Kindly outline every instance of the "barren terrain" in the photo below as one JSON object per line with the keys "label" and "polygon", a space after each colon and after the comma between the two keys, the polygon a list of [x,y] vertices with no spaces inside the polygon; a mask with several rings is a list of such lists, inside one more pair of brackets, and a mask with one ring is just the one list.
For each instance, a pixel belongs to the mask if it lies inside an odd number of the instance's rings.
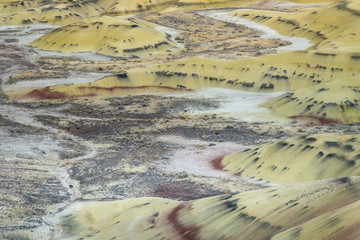
{"label": "barren terrain", "polygon": [[[267,239],[274,236],[285,239],[294,232],[293,228],[302,225],[305,237],[314,236],[309,220],[322,224],[316,217],[321,216],[326,222],[331,217],[339,217],[341,224],[357,222],[349,211],[359,211],[358,178],[345,178],[358,175],[359,159],[356,136],[360,135],[358,102],[344,97],[358,97],[358,69],[355,46],[350,52],[332,52],[311,35],[291,34],[277,25],[279,32],[275,31],[272,22],[268,28],[259,19],[270,20],[273,13],[303,17],[303,11],[321,11],[322,4],[301,4],[266,1],[261,4],[242,5],[236,0],[233,5],[198,5],[189,1],[181,1],[174,4],[161,2],[141,12],[138,6],[124,10],[118,3],[108,9],[105,3],[101,6],[109,16],[133,14],[129,19],[148,31],[156,31],[156,38],[170,43],[149,42],[155,47],[135,47],[131,56],[103,50],[83,51],[80,41],[77,49],[54,51],[58,43],[49,43],[54,33],[69,34],[61,40],[70,41],[72,32],[66,28],[88,29],[98,16],[96,6],[92,2],[89,26],[86,17],[81,18],[81,24],[57,17],[51,26],[42,21],[29,25],[11,26],[5,10],[0,16],[5,24],[0,29],[0,166],[0,239],[131,239],[152,229],[147,239],[208,239],[235,239],[243,233],[233,213],[239,211],[240,219],[248,224],[254,216],[262,221],[250,229],[263,229],[255,239]],[[330,93],[336,95],[339,88],[348,90],[351,85],[351,94],[344,93],[337,103],[328,103],[336,97],[330,95],[318,100],[320,89],[330,88]],[[315,215],[305,213],[300,217],[287,208],[294,197],[305,210],[309,205]],[[210,235],[212,227],[206,216],[212,214],[215,222],[225,216],[227,225]],[[101,235],[103,229],[112,229],[116,221],[125,221],[118,236]],[[335,54],[340,60],[315,63],[322,54]],[[314,163],[320,152],[336,159]],[[281,204],[286,205],[285,214],[270,218]],[[291,146],[302,150],[294,156],[280,147]],[[321,101],[325,102],[317,112],[306,110]],[[268,200],[272,191],[277,192],[282,198],[278,201]],[[128,44],[146,45],[140,31],[140,37]],[[275,210],[268,208],[269,216],[260,212],[269,201]],[[329,203],[324,211],[314,194],[319,194],[318,198]],[[112,203],[120,219],[111,218]],[[341,46],[341,41],[329,34],[328,38]],[[101,221],[101,209],[111,217]],[[156,224],[145,231],[142,222]],[[280,170],[295,167],[287,173],[281,176]],[[244,230],[248,239],[253,238],[250,230]],[[337,84],[344,75],[349,82]],[[259,16],[249,20],[249,16],[259,11]],[[350,63],[342,68],[346,56]],[[313,167],[314,173],[302,174]],[[321,228],[334,230],[331,224]],[[323,166],[328,167],[328,173],[323,174]],[[103,35],[111,39],[111,31]],[[90,230],[92,225],[104,227]],[[295,104],[305,106],[299,111]],[[325,141],[335,139],[331,146]],[[282,218],[291,220],[286,225]],[[172,46],[162,50],[161,45]],[[240,199],[246,199],[242,207]],[[243,212],[248,205],[249,213]],[[305,143],[303,139],[313,139]]]}

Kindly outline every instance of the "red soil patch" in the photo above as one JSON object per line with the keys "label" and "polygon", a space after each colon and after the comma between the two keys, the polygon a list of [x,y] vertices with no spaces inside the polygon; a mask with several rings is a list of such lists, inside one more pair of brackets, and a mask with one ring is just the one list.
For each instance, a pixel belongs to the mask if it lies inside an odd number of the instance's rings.
{"label": "red soil patch", "polygon": [[52,91],[49,86],[43,88],[35,89],[31,91],[25,95],[25,98],[31,98],[37,100],[45,100],[58,99],[83,97],[93,97],[97,96],[97,95],[93,93],[80,95],[70,95],[63,93],[55,91]]}
{"label": "red soil patch", "polygon": [[321,117],[310,115],[301,115],[297,116],[293,116],[289,117],[288,118],[296,120],[303,120],[309,122],[311,122],[312,123],[307,125],[328,125],[333,123],[334,124],[339,124],[343,123],[339,120],[328,118]]}
{"label": "red soil patch", "polygon": [[175,208],[167,215],[167,219],[173,226],[176,231],[180,236],[183,240],[198,240],[200,239],[199,234],[200,228],[198,227],[193,226],[189,227],[180,222],[179,217],[179,212],[185,208],[190,209],[188,208],[192,205],[184,203],[182,203]]}
{"label": "red soil patch", "polygon": [[[227,154],[222,156],[217,157],[210,162],[212,167],[217,170],[224,171],[228,171],[226,170],[225,170],[223,164],[222,166],[222,161],[225,156],[229,154]],[[236,176],[241,176],[241,172],[234,174]]]}
{"label": "red soil patch", "polygon": [[224,157],[225,156],[220,156],[212,160],[211,161],[211,165],[214,169],[222,171],[227,171],[225,170],[224,170],[224,166],[222,164],[222,160]]}
{"label": "red soil patch", "polygon": [[29,97],[34,98],[38,100],[53,99],[58,99],[65,98],[68,96],[64,93],[54,91],[56,92],[54,92],[50,90],[50,87],[43,87],[45,88],[36,89],[26,94],[26,97]]}

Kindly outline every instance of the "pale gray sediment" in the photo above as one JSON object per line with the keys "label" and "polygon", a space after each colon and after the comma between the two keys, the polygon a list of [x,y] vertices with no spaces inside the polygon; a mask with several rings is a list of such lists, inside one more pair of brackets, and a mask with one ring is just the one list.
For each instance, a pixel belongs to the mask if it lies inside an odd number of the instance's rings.
{"label": "pale gray sediment", "polygon": [[272,38],[290,42],[290,45],[278,47],[277,50],[278,52],[293,51],[301,51],[306,49],[312,46],[312,45],[308,39],[281,35],[277,31],[272,29],[268,27],[246,19],[237,16],[233,16],[228,14],[231,10],[210,10],[208,11],[199,11],[198,14],[202,16],[208,17],[225,22],[237,24],[246,26],[246,27],[258,30],[262,32],[261,38]]}

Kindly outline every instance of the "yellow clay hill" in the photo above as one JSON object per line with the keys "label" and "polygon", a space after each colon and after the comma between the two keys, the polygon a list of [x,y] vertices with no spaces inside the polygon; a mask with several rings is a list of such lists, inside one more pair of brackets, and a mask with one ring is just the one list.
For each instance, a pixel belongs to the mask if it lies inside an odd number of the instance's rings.
{"label": "yellow clay hill", "polygon": [[45,50],[68,52],[95,52],[103,55],[119,57],[134,57],[164,54],[175,53],[181,50],[181,46],[173,42],[167,38],[165,33],[161,33],[155,30],[155,25],[135,18],[102,16],[85,20],[56,29],[49,33],[35,40],[28,45]]}
{"label": "yellow clay hill", "polygon": [[[355,2],[333,2],[300,9],[294,12],[283,12],[264,10],[255,10],[243,9],[229,12],[230,15],[249,19],[271,27],[285,35],[308,38],[314,45],[305,51],[285,52],[237,60],[190,58],[182,59],[174,62],[152,65],[145,68],[132,69],[127,72],[128,81],[124,86],[152,86],[152,88],[175,88],[181,90],[196,90],[208,87],[217,87],[259,92],[286,91],[292,91],[290,95],[300,95],[317,103],[327,103],[330,107],[323,108],[319,105],[310,110],[306,109],[310,104],[295,106],[291,105],[292,99],[285,104],[278,99],[263,105],[275,112],[288,117],[309,115],[347,123],[358,122],[357,90],[360,71],[360,18],[358,12],[359,4]],[[30,44],[43,49],[61,51],[94,51],[104,55],[124,57],[139,56],[148,56],[152,54],[175,53],[182,48],[177,44],[167,39],[161,33],[154,31],[154,26],[144,21],[135,20],[138,27],[132,29],[130,23],[117,28],[112,26],[112,21],[110,17],[101,17],[105,21],[95,19],[68,26],[44,36]],[[82,95],[78,88],[83,88],[83,85],[64,86],[48,88],[48,92],[55,91],[70,97]],[[33,89],[29,89],[18,92],[7,92],[10,98],[27,98]],[[75,39],[86,39],[97,35],[99,40],[90,45]],[[350,100],[335,97],[340,89]],[[136,36],[153,36],[153,38],[140,38],[133,41],[127,35]],[[113,77],[101,80],[95,84],[103,83],[105,87],[107,81],[113,82]],[[329,88],[324,99],[325,93],[319,94],[313,93],[323,88]],[[104,96],[94,91],[88,92],[88,96]],[[145,48],[160,43],[165,43],[157,48]],[[118,82],[116,87],[124,87],[123,82]],[[112,91],[111,96],[119,94]],[[131,18],[123,21],[132,21]]]}
{"label": "yellow clay hill", "polygon": [[95,202],[75,204],[68,209],[60,224],[63,230],[63,238],[68,239],[76,239],[80,238],[93,239],[149,239],[198,240],[239,239],[246,240],[283,239],[355,239],[360,234],[359,219],[353,211],[359,212],[360,183],[358,178],[340,178],[269,188],[261,190],[231,195],[223,195],[186,202],[155,198],[130,199],[121,201],[109,202]]}
{"label": "yellow clay hill", "polygon": [[228,155],[223,158],[221,163],[225,170],[235,174],[240,174],[241,176],[254,178],[260,180],[283,184],[294,183],[338,177],[353,176],[360,176],[360,136],[356,135],[350,135],[338,136],[334,134],[318,134],[320,135],[297,136],[281,140],[250,148]]}

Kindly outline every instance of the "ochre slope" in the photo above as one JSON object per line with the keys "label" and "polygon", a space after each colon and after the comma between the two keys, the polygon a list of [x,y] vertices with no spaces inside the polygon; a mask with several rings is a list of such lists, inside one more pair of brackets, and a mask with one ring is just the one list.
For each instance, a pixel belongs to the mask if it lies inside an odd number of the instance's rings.
{"label": "ochre slope", "polygon": [[39,0],[37,1],[0,1],[0,25],[20,25],[37,23],[59,25],[65,25],[90,17],[98,15],[104,12],[104,10],[110,6],[114,1],[101,0],[97,1],[85,0],[72,1],[68,0],[62,1],[58,0],[52,1]]}
{"label": "ochre slope", "polygon": [[[261,91],[265,92],[295,90],[318,85],[325,82],[342,79],[347,79],[355,82],[357,78],[356,74],[360,69],[360,65],[354,60],[349,57],[338,58],[338,61],[324,61],[322,56],[297,52],[287,52],[289,53],[273,54],[260,57],[237,60],[226,60],[195,58],[178,61],[171,63],[151,65],[145,68],[132,69],[127,72],[128,84],[136,86],[170,87],[191,90],[197,90],[208,87],[215,87],[235,89],[246,91]],[[6,94],[11,98],[22,98],[33,89],[26,89],[19,92],[7,92]],[[69,88],[65,85],[56,87],[56,91],[60,92],[69,93]],[[101,83],[105,84],[108,81],[112,82],[113,76],[107,80],[102,78]],[[71,85],[72,92],[76,88],[84,86],[82,85]],[[118,86],[124,86],[122,82],[118,82]],[[49,91],[53,91],[54,87],[50,87]]]}
{"label": "ochre slope", "polygon": [[[63,229],[63,238],[75,239],[82,237],[88,239],[174,239],[205,240],[228,239],[259,240],[268,239],[282,232],[300,225],[303,232],[310,236],[322,233],[329,235],[328,233],[334,231],[345,239],[360,233],[360,228],[353,228],[351,233],[348,227],[358,224],[359,219],[349,213],[343,214],[350,209],[358,210],[358,205],[360,194],[360,178],[350,178],[332,179],[277,187],[231,195],[224,195],[186,202],[180,202],[155,198],[131,199],[122,201],[76,204],[68,209],[61,221],[61,225]],[[318,218],[322,218],[323,223],[330,222],[336,217],[337,221],[332,224],[323,224],[316,229],[306,223]]]}
{"label": "ochre slope", "polygon": [[343,240],[354,240],[359,239],[360,219],[360,201],[358,201],[340,208],[304,223],[298,226],[292,228],[284,232],[278,234],[273,237],[272,240],[290,240],[310,239]]}
{"label": "ochre slope", "polygon": [[318,134],[320,135],[301,136],[297,136],[251,148],[228,155],[223,158],[221,163],[225,170],[235,174],[239,174],[245,177],[249,177],[269,181],[273,183],[293,183],[330,178],[352,176],[360,176],[360,136],[356,135],[349,135],[339,136],[332,134]]}
{"label": "ochre slope", "polygon": [[[206,87],[221,87],[237,89],[248,91],[292,91],[317,85],[326,82],[337,80],[341,81],[345,79],[355,86],[360,72],[360,48],[359,44],[360,28],[360,17],[350,11],[342,9],[344,5],[340,3],[328,3],[316,7],[295,12],[283,12],[259,10],[240,10],[229,13],[235,15],[242,16],[246,15],[249,19],[260,22],[280,31],[283,35],[292,35],[309,38],[313,42],[314,46],[305,51],[284,52],[275,54],[271,54],[258,57],[235,60],[192,58],[169,63],[150,66],[144,69],[129,70],[130,79],[135,82],[139,79],[145,78],[154,83],[174,87],[178,85],[194,90]],[[305,20],[305,26],[301,25],[304,29],[298,29],[290,24]],[[277,21],[275,16],[286,20]],[[296,18],[287,21],[286,17]],[[317,17],[322,24],[317,24]],[[340,40],[343,34],[345,39]],[[327,26],[332,26],[330,31]],[[263,13],[263,18],[259,12]],[[310,30],[307,33],[306,28]]]}
{"label": "ochre slope", "polygon": [[[311,40],[314,45],[305,52],[296,54],[306,54],[308,58],[307,67],[312,68],[313,73],[309,77],[313,79],[318,83],[325,83],[308,89],[290,88],[295,93],[290,93],[269,102],[263,105],[269,108],[275,113],[289,117],[300,117],[310,123],[315,119],[317,121],[321,118],[326,121],[350,123],[359,122],[360,118],[360,114],[358,105],[359,97],[358,91],[359,85],[360,41],[360,3],[356,2],[336,2],[322,5],[309,9],[305,9],[295,12],[278,12],[262,10],[238,10],[230,13],[231,15],[243,17],[271,27],[286,35],[290,35],[300,37],[305,37]],[[294,53],[283,57],[291,61]],[[335,66],[342,61],[347,67]]]}
{"label": "ochre slope", "polygon": [[125,0],[56,0],[52,1],[40,0],[0,0],[0,25],[18,25],[38,23],[58,25],[65,25],[91,17],[103,15],[120,16],[148,12],[157,12],[167,8],[167,11],[173,11],[185,9],[197,9],[209,6],[232,6],[243,5],[254,0],[245,1],[241,0],[231,1],[222,0],[218,1],[209,0],[193,1],[183,0],[179,2],[179,0],[131,0],[133,1]]}
{"label": "ochre slope", "polygon": [[130,1],[126,0],[117,0],[106,12],[107,15],[114,16],[119,16],[139,13],[148,12],[158,12],[169,6],[170,6],[178,1],[179,0],[150,0],[152,1],[146,0],[134,0]]}
{"label": "ochre slope", "polygon": [[[283,100],[266,104],[273,112],[288,116],[323,117],[325,121],[346,122],[358,122],[359,113],[356,101],[336,98],[338,89],[350,96],[353,100],[357,99],[358,76],[360,72],[360,53],[359,49],[360,23],[360,18],[357,13],[358,3],[349,3],[338,2],[325,4],[309,9],[305,8],[295,12],[283,12],[260,10],[239,10],[229,13],[238,16],[248,18],[276,29],[283,34],[309,38],[315,45],[306,51],[285,52],[244,59],[234,60],[193,58],[155,65],[145,68],[129,70],[127,74],[132,86],[150,86],[154,88],[166,88],[196,90],[208,87],[218,87],[252,91],[295,91],[333,81],[342,84],[330,84],[331,89],[327,92],[328,102],[313,92],[324,87],[303,90],[298,95],[306,94],[307,99],[313,98],[314,103],[326,102],[328,106],[324,108],[319,104],[314,107],[310,104],[292,106],[291,94],[286,95]],[[47,50],[66,51],[92,51],[111,56],[147,56],[154,53],[166,54],[169,49],[174,51],[178,50],[174,44],[162,35],[158,33],[154,39],[142,37],[140,41],[126,41],[132,38],[124,37],[121,42],[117,31],[106,30],[110,24],[86,24],[82,22],[53,32],[33,42],[32,46],[40,47]],[[70,97],[82,96],[83,85],[48,87],[49,96],[53,91],[55,96],[59,93]],[[11,98],[26,98],[33,89],[5,93]],[[81,43],[76,39],[86,39],[94,35],[103,37],[96,46],[87,44],[85,40]],[[140,30],[137,36],[146,36],[144,28],[125,29],[132,33]],[[96,89],[92,89],[87,96],[99,96]],[[149,47],[160,42],[169,43],[158,46],[159,49]],[[101,83],[106,84],[107,80],[102,78]],[[118,83],[115,87],[123,87],[122,83]],[[151,27],[144,23],[151,33]],[[96,35],[101,30],[104,35],[100,34]],[[289,100],[288,104],[283,102]],[[309,105],[313,108],[308,109]]]}
{"label": "ochre slope", "polygon": [[[303,30],[291,29],[294,20],[275,21],[273,25],[264,21],[260,21],[276,29],[277,24],[282,27],[284,35],[294,35],[311,39],[315,46],[307,51],[286,52],[252,58],[233,60],[193,58],[182,60],[172,63],[168,63],[150,66],[144,69],[133,69],[128,72],[131,81],[135,82],[145,78],[152,84],[173,87],[180,85],[194,90],[206,87],[221,87],[253,91],[274,91],[295,90],[313,86],[326,82],[345,79],[355,85],[360,71],[360,57],[358,57],[360,28],[360,19],[357,15],[342,9],[340,3],[330,3],[323,6],[318,6],[319,9],[307,9],[292,13],[271,11],[239,10],[229,14],[252,13],[261,12],[272,15],[279,15],[281,19],[292,16],[297,16],[299,20],[306,19],[309,27],[314,26],[310,32]],[[317,30],[324,28],[329,25],[337,31]],[[313,15],[325,23],[317,26]],[[261,15],[252,17],[251,20],[262,19]],[[344,40],[339,40],[341,34],[345,34]],[[344,24],[330,25],[343,21]],[[275,18],[269,15],[270,20]]]}
{"label": "ochre slope", "polygon": [[309,123],[319,124],[331,122],[338,123],[353,123],[360,122],[360,84],[356,81],[352,81],[350,82],[345,80],[343,81],[335,81],[329,82],[312,87],[298,90],[293,93],[288,93],[260,105],[266,107],[276,114],[295,119],[304,120]]}
{"label": "ochre slope", "polygon": [[132,18],[103,16],[85,20],[56,29],[49,33],[35,40],[28,45],[45,50],[68,52],[83,52],[90,51],[109,56],[120,57],[134,57],[164,54],[169,54],[169,52],[177,52],[182,49],[178,45],[166,38],[166,34],[154,30],[155,26],[145,21]]}
{"label": "ochre slope", "polygon": [[129,71],[129,76],[132,76],[132,80],[136,82],[136,78],[146,78],[155,83],[162,83],[162,85],[173,86],[179,84],[191,89],[197,89],[207,87],[221,87],[251,91],[275,91],[294,90],[312,86],[325,82],[340,79],[356,80],[357,76],[354,74],[360,71],[360,66],[357,60],[353,60],[350,56],[344,56],[335,61],[325,61],[322,56],[299,52],[286,52],[288,53],[273,54],[254,58],[250,58],[238,60],[226,60],[195,58],[169,63],[150,66],[144,69],[134,69]]}
{"label": "ochre slope", "polygon": [[359,33],[360,29],[360,11],[355,9],[360,5],[358,2],[344,2],[329,3],[311,8],[307,8],[294,12],[284,12],[260,10],[238,10],[228,13],[231,15],[242,17],[268,26],[276,30],[281,34],[291,36],[304,37],[311,40],[314,44],[311,49],[315,53],[331,54],[352,53],[356,53],[360,52],[360,44],[359,46],[360,37]]}
{"label": "ochre slope", "polygon": [[183,11],[186,10],[194,10],[210,8],[214,8],[237,7],[244,6],[257,1],[251,0],[179,0],[173,4],[162,11],[163,12]]}
{"label": "ochre slope", "polygon": [[[64,239],[77,239],[83,237],[87,239],[157,239],[156,236],[159,231],[155,229],[145,232],[145,228],[150,227],[155,220],[160,216],[164,215],[162,212],[170,211],[179,204],[177,201],[157,198],[141,198],[139,199],[130,199],[121,201],[101,202],[82,203],[78,206],[74,206],[68,210],[71,213],[63,219],[60,225],[62,228],[64,233],[62,237]],[[75,214],[71,214],[74,210]]]}

